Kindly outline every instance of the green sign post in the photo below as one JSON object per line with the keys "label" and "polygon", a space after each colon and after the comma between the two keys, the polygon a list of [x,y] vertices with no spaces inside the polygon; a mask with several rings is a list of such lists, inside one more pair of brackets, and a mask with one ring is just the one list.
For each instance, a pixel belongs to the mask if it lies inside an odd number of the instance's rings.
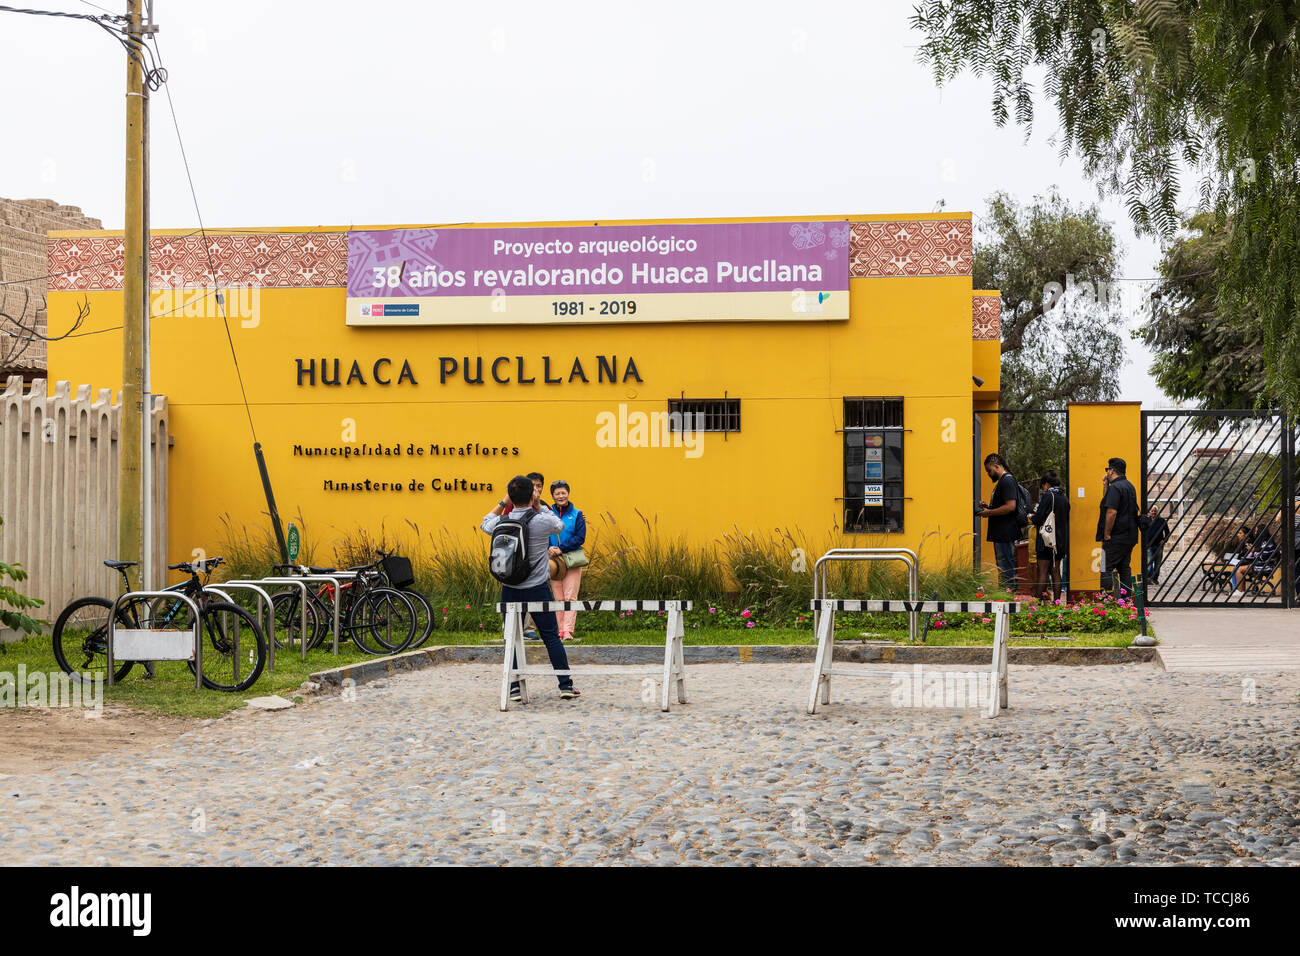
{"label": "green sign post", "polygon": [[297,561],[300,548],[300,536],[296,525],[291,523],[288,528],[287,543],[288,558],[291,563]]}

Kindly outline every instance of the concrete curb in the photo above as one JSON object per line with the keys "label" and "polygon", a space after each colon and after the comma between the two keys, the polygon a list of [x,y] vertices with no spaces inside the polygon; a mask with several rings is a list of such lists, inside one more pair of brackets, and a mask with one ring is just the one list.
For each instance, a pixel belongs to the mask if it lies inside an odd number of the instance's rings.
{"label": "concrete curb", "polygon": [[[389,677],[396,673],[451,663],[501,663],[502,645],[450,645],[424,648],[387,657],[381,657],[311,674],[309,680],[319,684],[323,692],[337,691],[346,679],[358,684]],[[991,647],[880,645],[861,645],[839,642],[835,649],[835,661],[855,663],[889,663],[946,665],[989,665]],[[1009,648],[1009,664],[1079,666],[1160,662],[1156,647],[1014,647]],[[701,645],[683,647],[685,664],[745,662],[750,663],[812,663],[817,648],[813,645]],[[580,645],[565,647],[570,663],[584,665],[618,665],[662,663],[663,647],[652,645]],[[541,654],[541,644],[533,646]]]}

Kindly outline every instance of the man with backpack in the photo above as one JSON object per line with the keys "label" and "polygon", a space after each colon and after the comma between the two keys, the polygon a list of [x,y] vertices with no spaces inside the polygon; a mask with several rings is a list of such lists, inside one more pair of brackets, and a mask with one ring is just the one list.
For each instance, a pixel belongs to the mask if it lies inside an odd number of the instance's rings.
{"label": "man with backpack", "polygon": [[[491,574],[502,584],[501,602],[544,602],[553,600],[547,564],[550,535],[563,531],[563,522],[548,509],[543,510],[538,492],[529,477],[520,475],[511,479],[507,487],[508,500],[514,506],[508,516],[502,515],[507,503],[504,499],[484,517],[480,527],[492,540],[489,562]],[[559,637],[555,612],[534,612],[533,616],[553,667],[557,671],[568,671],[567,655]],[[567,700],[579,697],[580,693],[574,688],[571,675],[558,675],[560,697]],[[518,683],[511,685],[510,700],[521,700]]]}
{"label": "man with backpack", "polygon": [[1028,522],[1028,491],[1021,486],[1009,471],[1007,464],[1000,454],[992,453],[985,458],[984,467],[994,485],[994,491],[988,503],[980,502],[977,515],[988,519],[986,539],[994,545],[995,558],[1002,588],[1015,592],[1017,585],[1016,544]]}
{"label": "man with backpack", "polygon": [[1104,591],[1113,592],[1117,585],[1132,593],[1133,583],[1130,563],[1131,553],[1139,538],[1139,514],[1136,488],[1126,477],[1126,462],[1118,457],[1109,459],[1106,473],[1108,484],[1101,506],[1103,515],[1102,544],[1104,563],[1101,575],[1101,586]]}

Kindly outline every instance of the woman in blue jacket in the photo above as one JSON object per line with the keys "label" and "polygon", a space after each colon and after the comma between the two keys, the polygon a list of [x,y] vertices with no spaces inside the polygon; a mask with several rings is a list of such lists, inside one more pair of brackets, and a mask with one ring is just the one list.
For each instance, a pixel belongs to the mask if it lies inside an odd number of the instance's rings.
{"label": "woman in blue jacket", "polygon": [[[550,536],[550,554],[563,560],[565,569],[561,577],[551,582],[555,600],[574,601],[578,599],[583,568],[588,564],[584,548],[586,532],[585,515],[569,500],[570,490],[567,482],[560,480],[552,483],[550,487],[554,514],[563,522],[563,530]],[[573,640],[576,617],[576,611],[565,611],[556,614],[561,640]]]}

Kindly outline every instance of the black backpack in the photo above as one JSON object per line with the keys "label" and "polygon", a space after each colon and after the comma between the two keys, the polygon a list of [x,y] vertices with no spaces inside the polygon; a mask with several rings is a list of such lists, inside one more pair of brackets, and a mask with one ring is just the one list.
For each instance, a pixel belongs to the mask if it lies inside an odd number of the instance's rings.
{"label": "black backpack", "polygon": [[1017,506],[1015,512],[1017,527],[1023,530],[1028,527],[1031,508],[1031,500],[1028,488],[1016,480],[1017,494]]}
{"label": "black backpack", "polygon": [[528,526],[537,513],[528,508],[522,509],[516,508],[497,523],[492,534],[489,561],[490,572],[497,581],[508,586],[517,586],[527,579],[532,569],[528,546]]}

